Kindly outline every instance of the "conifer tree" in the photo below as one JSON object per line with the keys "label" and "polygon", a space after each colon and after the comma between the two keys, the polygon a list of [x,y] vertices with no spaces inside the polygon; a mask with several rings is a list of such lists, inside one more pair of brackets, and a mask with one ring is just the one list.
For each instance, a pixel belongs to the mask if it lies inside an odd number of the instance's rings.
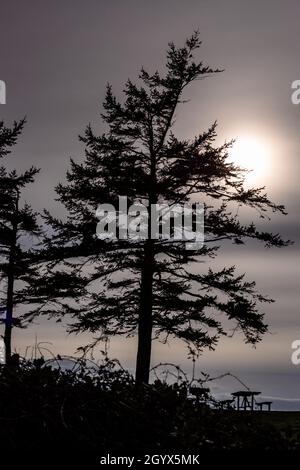
{"label": "conifer tree", "polygon": [[[245,189],[245,172],[229,161],[228,156],[232,142],[216,145],[216,124],[190,140],[182,139],[174,134],[174,123],[178,106],[183,102],[185,89],[194,82],[220,72],[194,60],[194,56],[201,43],[197,31],[179,48],[171,43],[167,52],[166,73],[149,73],[142,68],[137,85],[128,79],[125,88],[123,102],[117,99],[109,85],[107,89],[102,117],[108,131],[98,136],[89,124],[80,139],[85,147],[85,159],[81,162],[72,161],[66,184],[57,186],[58,198],[68,211],[67,221],[60,220],[46,213],[46,218],[55,234],[47,240],[46,258],[52,260],[47,282],[38,283],[33,292],[37,299],[52,301],[42,310],[47,314],[72,316],[71,332],[91,331],[96,334],[95,342],[104,336],[117,335],[138,336],[136,379],[138,383],[148,383],[153,339],[167,340],[171,337],[185,341],[192,351],[200,352],[204,348],[214,348],[221,336],[229,333],[227,320],[237,329],[243,332],[246,342],[256,344],[267,330],[260,303],[272,301],[257,292],[254,283],[235,273],[235,265],[212,271],[205,263],[215,257],[224,240],[240,245],[247,239],[256,239],[268,246],[282,247],[286,244],[279,235],[261,231],[252,222],[242,223],[238,216],[237,207],[250,209],[264,217],[270,212],[285,213],[283,206],[274,204],[261,188]],[[157,239],[131,240],[121,239],[99,240],[96,235],[97,218],[96,211],[99,204],[108,203],[118,208],[118,196],[126,196],[129,204],[136,201],[145,201],[149,212],[152,204],[164,203],[170,206],[198,199],[205,203],[205,242],[203,246],[191,251],[186,249],[186,241]],[[151,234],[151,222],[147,228]]]}
{"label": "conifer tree", "polygon": [[[9,171],[4,166],[0,166],[0,173],[0,271],[1,291],[0,298],[2,310],[4,314],[4,339],[6,364],[10,363],[12,355],[12,327],[21,325],[20,320],[14,317],[14,306],[27,304],[28,299],[26,294],[28,285],[39,275],[38,270],[34,263],[35,256],[30,247],[33,238],[40,235],[41,231],[37,221],[37,215],[27,203],[21,204],[22,191],[28,184],[33,182],[35,177],[39,170],[33,167],[19,175],[15,170]],[[4,126],[4,122],[0,122],[0,154],[2,158],[10,153],[12,146],[16,144],[25,124],[25,120],[15,123],[11,129]],[[20,286],[15,286],[17,281]]]}

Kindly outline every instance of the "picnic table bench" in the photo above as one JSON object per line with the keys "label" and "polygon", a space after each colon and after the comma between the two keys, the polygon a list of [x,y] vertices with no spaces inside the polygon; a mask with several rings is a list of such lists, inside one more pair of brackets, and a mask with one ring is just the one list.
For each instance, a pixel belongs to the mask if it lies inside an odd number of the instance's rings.
{"label": "picnic table bench", "polygon": [[260,392],[247,390],[247,391],[244,390],[242,391],[233,392],[232,395],[234,398],[236,402],[236,408],[239,412],[239,410],[244,410],[244,411],[248,410],[253,411],[254,409],[255,399],[254,397],[259,395],[262,393]]}

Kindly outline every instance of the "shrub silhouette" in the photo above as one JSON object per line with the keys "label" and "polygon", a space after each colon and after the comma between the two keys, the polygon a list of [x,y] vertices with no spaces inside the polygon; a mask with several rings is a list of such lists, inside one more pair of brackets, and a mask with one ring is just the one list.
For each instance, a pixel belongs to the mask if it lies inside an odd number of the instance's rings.
{"label": "shrub silhouette", "polygon": [[188,399],[186,383],[169,385],[157,381],[152,385],[136,387],[134,380],[127,372],[117,368],[115,363],[107,361],[96,370],[92,371],[82,366],[75,371],[52,368],[42,358],[31,362],[23,362],[14,369],[0,366],[0,447],[15,456],[29,455],[33,457],[42,452],[46,455],[66,458],[70,461],[81,457],[95,461],[103,455],[134,455],[175,453],[180,454],[199,454],[211,451],[232,450],[268,450],[289,449],[289,443],[271,426],[260,424],[255,420],[255,415],[214,410],[204,405],[198,406]]}

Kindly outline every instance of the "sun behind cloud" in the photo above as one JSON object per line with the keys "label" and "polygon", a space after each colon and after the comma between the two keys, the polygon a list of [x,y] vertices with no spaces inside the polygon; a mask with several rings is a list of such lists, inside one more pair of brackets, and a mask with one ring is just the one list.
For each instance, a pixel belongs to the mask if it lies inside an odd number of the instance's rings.
{"label": "sun behind cloud", "polygon": [[237,138],[229,154],[229,161],[231,161],[237,165],[249,171],[246,177],[245,181],[247,185],[264,185],[264,180],[270,176],[272,169],[270,154],[270,149],[268,143],[261,138],[249,135],[243,135]]}

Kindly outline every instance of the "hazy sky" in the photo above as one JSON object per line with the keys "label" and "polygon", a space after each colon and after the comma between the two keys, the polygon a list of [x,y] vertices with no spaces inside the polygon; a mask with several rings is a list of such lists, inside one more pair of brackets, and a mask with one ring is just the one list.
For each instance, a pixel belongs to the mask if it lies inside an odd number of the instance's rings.
{"label": "hazy sky", "polygon": [[[83,153],[77,138],[89,121],[100,133],[103,129],[99,116],[106,83],[110,81],[119,97],[126,78],[135,78],[141,65],[153,71],[162,67],[167,43],[171,40],[180,45],[194,29],[199,28],[204,43],[198,56],[210,65],[226,69],[223,73],[202,82],[197,82],[185,93],[189,102],[178,111],[176,128],[180,136],[192,137],[217,119],[219,123],[219,141],[239,137],[258,149],[259,158],[265,159],[265,169],[256,183],[266,183],[270,194],[277,202],[286,204],[290,216],[273,221],[272,228],[295,240],[295,246],[284,250],[266,250],[256,244],[249,247],[226,247],[217,263],[235,264],[252,279],[256,280],[260,289],[278,301],[266,310],[271,333],[255,351],[244,345],[240,337],[224,340],[215,353],[207,353],[199,360],[198,369],[215,373],[231,371],[238,374],[245,382],[270,396],[298,399],[300,366],[291,365],[291,341],[300,339],[299,316],[299,205],[300,107],[291,103],[291,83],[300,78],[299,24],[300,4],[298,0],[281,1],[277,0],[157,0],[152,1],[114,0],[109,2],[102,0],[29,0],[25,2],[0,0],[0,78],[7,84],[7,105],[0,105],[0,118],[9,123],[26,115],[28,123],[19,145],[15,150],[11,165],[21,169],[33,164],[41,168],[41,174],[25,196],[37,210],[46,207],[56,213],[63,212],[54,199],[54,186],[64,178],[70,156],[80,160]],[[66,338],[64,333],[51,323],[43,320],[40,325],[18,334],[18,342],[23,352],[25,345],[33,343],[36,331],[39,339],[52,341],[54,351],[72,352],[82,338]],[[154,351],[154,361],[172,360],[190,368],[183,348],[172,345],[165,347],[157,344]],[[127,366],[132,367],[135,354],[134,343],[120,342],[111,348]],[[215,391],[221,393],[235,390],[239,384],[216,382]],[[300,402],[287,401],[279,405],[300,408]]]}

